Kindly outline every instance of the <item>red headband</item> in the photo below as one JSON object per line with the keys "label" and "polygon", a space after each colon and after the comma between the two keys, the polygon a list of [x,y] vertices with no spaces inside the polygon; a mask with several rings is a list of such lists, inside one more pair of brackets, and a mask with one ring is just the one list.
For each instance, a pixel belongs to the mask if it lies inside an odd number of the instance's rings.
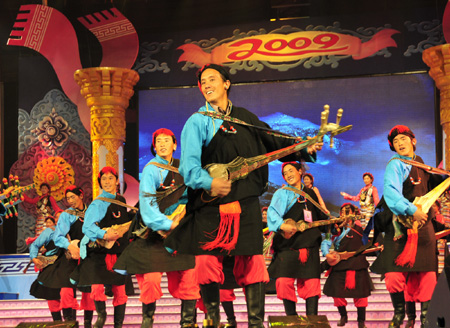
{"label": "red headband", "polygon": [[373,183],[374,179],[373,175],[369,172],[365,172],[363,175],[363,180],[365,176],[368,175],[372,180]]}
{"label": "red headband", "polygon": [[395,149],[393,145],[393,141],[396,136],[400,134],[406,135],[413,139],[416,137],[409,127],[402,125],[395,125],[390,131],[388,135],[388,139],[390,148],[392,151],[395,151]]}

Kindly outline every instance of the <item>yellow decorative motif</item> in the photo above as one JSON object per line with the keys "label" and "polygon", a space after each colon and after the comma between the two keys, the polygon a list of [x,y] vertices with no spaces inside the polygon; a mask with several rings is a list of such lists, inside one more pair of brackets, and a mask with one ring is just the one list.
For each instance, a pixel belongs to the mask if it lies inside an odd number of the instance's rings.
{"label": "yellow decorative motif", "polygon": [[440,90],[440,122],[446,136],[444,141],[445,147],[445,166],[447,170],[450,168],[450,43],[437,46],[424,50],[423,55],[423,60],[430,68],[429,74],[434,80],[437,86]]}
{"label": "yellow decorative motif", "polygon": [[[134,93],[133,87],[139,79],[139,75],[135,71],[123,68],[103,67],[82,69],[75,72],[75,80],[80,85],[81,93],[86,99],[87,104],[90,108],[91,120],[91,135],[93,159],[93,196],[96,197],[99,193],[99,188],[97,178],[100,168],[98,163],[103,162],[117,170],[124,165],[120,162],[124,160],[117,153],[120,148],[124,146],[126,131],[125,111],[129,104],[129,100]],[[104,156],[104,158],[99,158],[99,156]]]}
{"label": "yellow decorative motif", "polygon": [[34,183],[38,194],[41,195],[40,186],[43,183],[47,183],[50,187],[52,196],[58,201],[64,198],[64,195],[66,188],[75,183],[74,175],[75,174],[70,164],[65,161],[62,157],[50,157],[40,161],[34,171]]}

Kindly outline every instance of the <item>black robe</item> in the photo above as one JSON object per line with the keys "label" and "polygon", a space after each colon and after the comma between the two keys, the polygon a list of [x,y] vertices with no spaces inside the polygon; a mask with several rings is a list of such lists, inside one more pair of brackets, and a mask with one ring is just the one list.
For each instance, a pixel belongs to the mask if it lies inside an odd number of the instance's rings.
{"label": "black robe", "polygon": [[[223,198],[214,198],[209,196],[206,191],[189,189],[189,200],[187,206],[187,213],[178,226],[165,240],[165,245],[178,253],[220,255],[253,255],[262,254],[263,241],[261,208],[258,197],[267,190],[268,180],[268,167],[266,165],[249,173],[246,178],[236,181],[232,185],[231,192]],[[272,136],[260,130],[245,126],[224,121],[223,126],[230,132],[232,125],[236,131],[236,134],[224,132],[221,128],[214,136],[208,146],[203,148],[201,161],[203,166],[213,163],[229,163],[239,156],[247,158],[260,155],[292,145],[294,140]],[[218,205],[230,203],[238,200],[241,208],[238,239],[235,249],[229,252],[220,248],[216,248],[212,250],[206,250],[201,247],[216,238],[221,219]],[[250,124],[261,126],[267,129],[268,125],[260,121],[257,116],[242,108],[233,106],[230,116],[237,118]],[[282,159],[289,161],[302,159],[299,152]]]}

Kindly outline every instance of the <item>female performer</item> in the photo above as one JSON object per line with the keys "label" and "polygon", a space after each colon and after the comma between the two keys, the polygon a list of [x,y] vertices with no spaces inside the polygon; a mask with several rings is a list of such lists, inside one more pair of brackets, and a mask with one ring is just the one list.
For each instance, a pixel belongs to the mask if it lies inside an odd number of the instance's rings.
{"label": "female performer", "polygon": [[305,173],[303,176],[303,181],[304,185],[308,188],[313,189],[317,196],[320,205],[329,212],[326,207],[325,203],[322,198],[318,188],[314,186],[314,179],[313,175],[309,173]]}

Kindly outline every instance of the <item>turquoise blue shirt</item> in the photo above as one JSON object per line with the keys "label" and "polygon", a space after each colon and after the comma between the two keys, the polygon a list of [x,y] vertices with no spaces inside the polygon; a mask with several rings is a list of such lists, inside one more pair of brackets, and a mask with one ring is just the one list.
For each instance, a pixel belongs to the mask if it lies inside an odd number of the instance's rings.
{"label": "turquoise blue shirt", "polygon": [[[75,223],[78,218],[77,216],[70,214],[66,212],[62,212],[58,220],[58,221],[54,235],[54,241],[55,245],[61,248],[67,249],[70,244],[69,239],[68,241],[67,234],[69,233],[71,226]],[[75,211],[75,209],[71,208],[68,209],[71,210]]]}
{"label": "turquoise blue shirt", "polygon": [[[399,160],[391,160],[387,165],[384,177],[384,186],[383,195],[387,205],[394,214],[399,215],[412,215],[416,212],[417,208],[414,204],[406,199],[403,195],[403,183],[409,176],[412,166]],[[411,160],[412,158],[396,154],[391,158],[401,158]]]}
{"label": "turquoise blue shirt", "polygon": [[283,223],[285,214],[288,212],[298,199],[299,195],[290,190],[284,189],[278,189],[274,194],[267,212],[267,220],[269,231],[278,232],[282,223]]}
{"label": "turquoise blue shirt", "polygon": [[[39,250],[42,246],[46,245],[53,240],[54,233],[55,231],[54,230],[50,228],[46,228],[29,247],[30,251],[30,259],[34,259],[38,256]],[[49,251],[45,253],[45,256],[50,256],[56,254],[58,250],[58,248]]]}
{"label": "turquoise blue shirt", "polygon": [[[197,114],[193,114],[187,121],[185,124],[181,134],[181,143],[182,149],[180,161],[180,166],[179,170],[184,179],[185,184],[193,189],[200,189],[211,190],[211,186],[213,178],[202,167],[201,159],[203,147],[207,147],[212,139],[219,129],[224,120],[214,119],[207,116]],[[207,111],[206,105],[197,110],[199,112],[203,112]],[[208,104],[208,110],[210,111],[214,111],[212,107]]]}
{"label": "turquoise blue shirt", "polygon": [[[167,209],[166,208],[165,214],[161,212],[154,196],[145,196],[145,194],[150,194],[155,195],[157,190],[164,181],[169,171],[151,164],[146,164],[142,173],[139,190],[140,212],[145,225],[154,231],[158,231],[161,230],[166,231],[170,230],[171,225],[173,221],[169,220],[166,215],[170,215],[179,203],[186,203],[187,199],[186,192],[178,202]],[[169,164],[168,161],[157,155],[157,156],[148,163],[155,162],[163,164]]]}

